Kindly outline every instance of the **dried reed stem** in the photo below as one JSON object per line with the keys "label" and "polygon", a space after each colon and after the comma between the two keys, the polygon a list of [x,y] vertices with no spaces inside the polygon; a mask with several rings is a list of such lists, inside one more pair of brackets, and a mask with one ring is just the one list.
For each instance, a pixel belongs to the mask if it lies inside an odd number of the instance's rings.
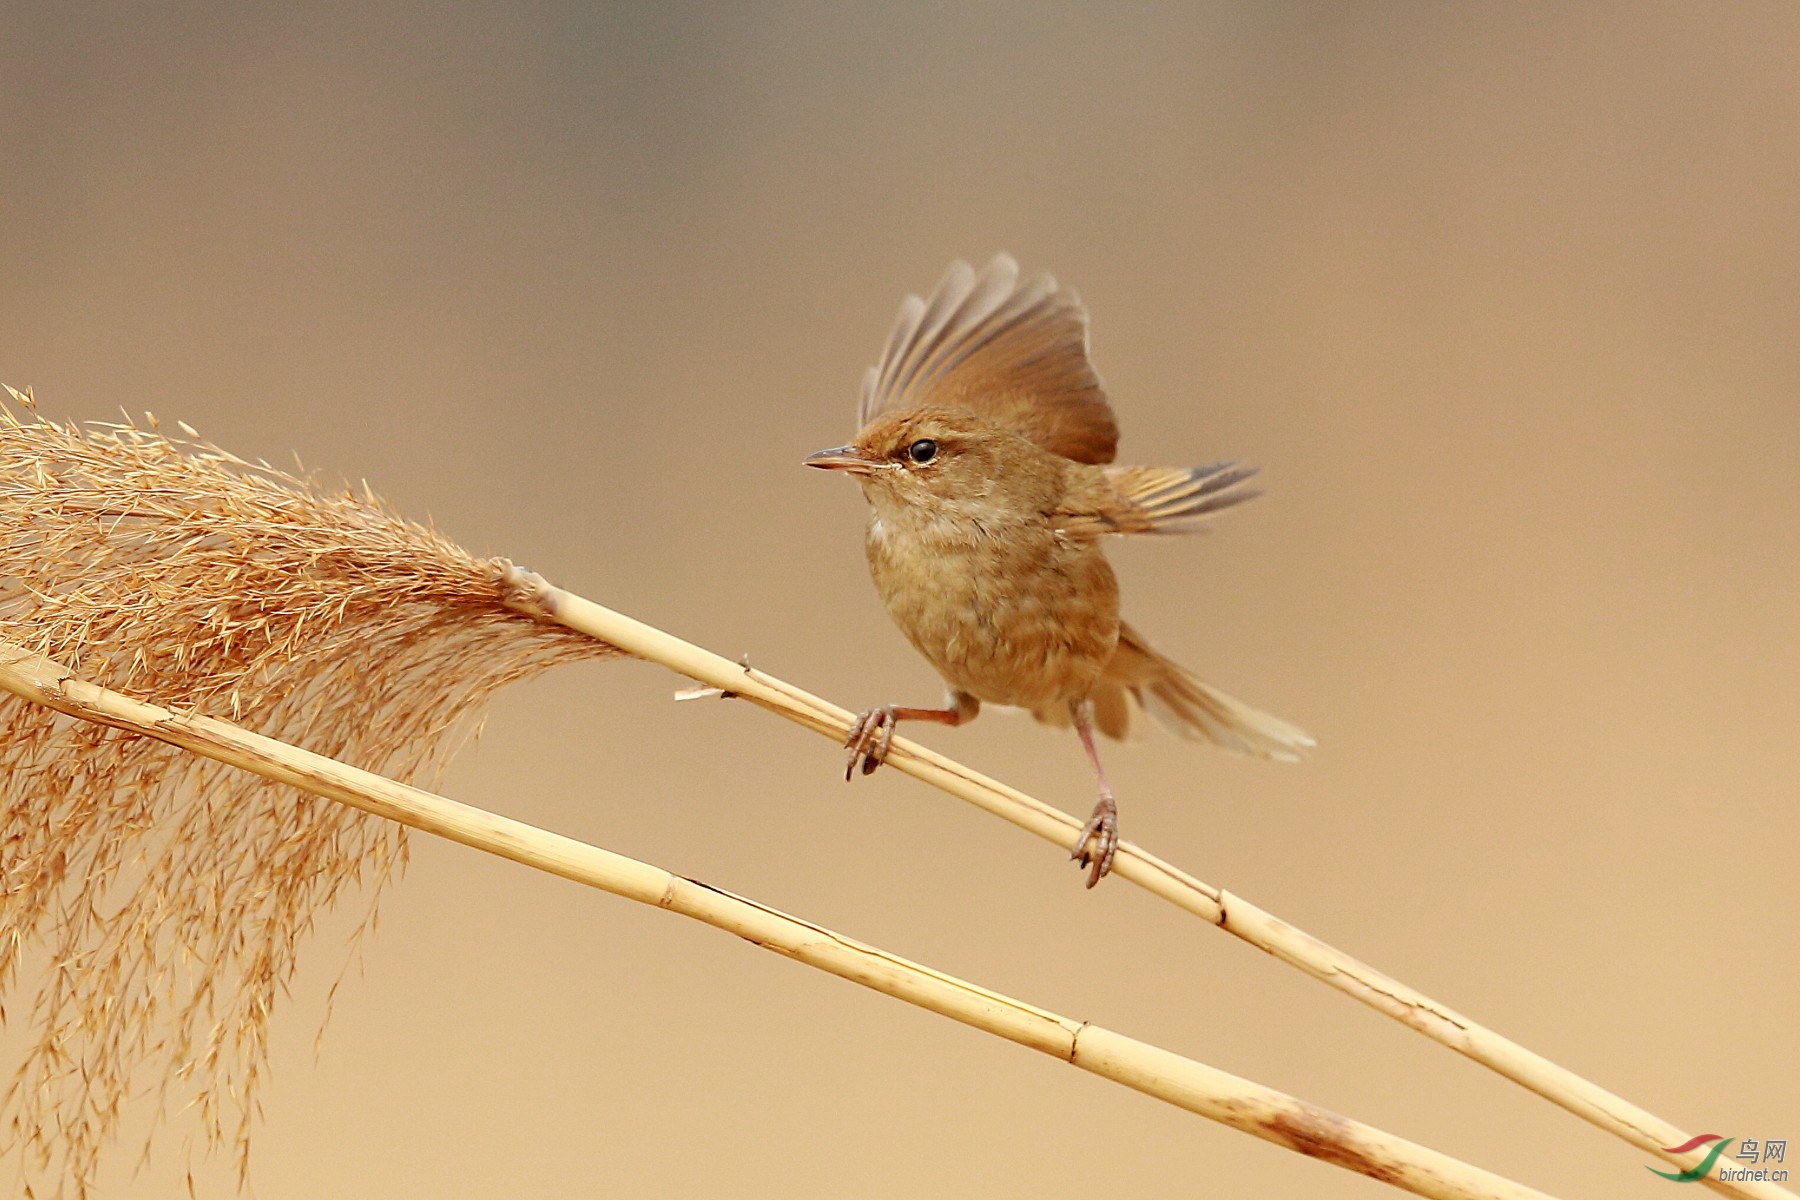
{"label": "dried reed stem", "polygon": [[17,646],[0,643],[0,686],[26,700],[87,721],[147,736],[322,797],[590,886],[705,922],[795,960],[1057,1058],[1220,1123],[1416,1194],[1446,1200],[1546,1200],[1544,1194],[1424,1147],[1147,1043],[1052,1012],[937,971],[743,898],[641,862],[408,786],[211,718],[172,711],[82,681],[61,665]]}
{"label": "dried reed stem", "polygon": [[[1239,896],[1199,880],[1128,841],[1121,841],[1111,874],[1138,885],[1514,1081],[1627,1142],[1686,1171],[1704,1158],[1704,1149],[1674,1155],[1664,1148],[1686,1144],[1690,1134],[1272,915]],[[513,605],[665,666],[730,697],[741,698],[841,742],[854,714],[743,663],[730,660],[547,583],[541,577],[514,569],[508,577]],[[1066,849],[1072,849],[1084,822],[901,736],[894,739],[886,763]],[[1762,1200],[1793,1200],[1793,1194],[1769,1182],[1724,1181],[1710,1175],[1701,1181],[1719,1193]]]}

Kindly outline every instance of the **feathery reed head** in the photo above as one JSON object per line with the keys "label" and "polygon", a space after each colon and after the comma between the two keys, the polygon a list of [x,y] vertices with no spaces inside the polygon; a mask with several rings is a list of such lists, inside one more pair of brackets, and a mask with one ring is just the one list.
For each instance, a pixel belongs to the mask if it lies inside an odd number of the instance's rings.
{"label": "feathery reed head", "polygon": [[[503,560],[478,560],[432,530],[401,518],[368,492],[337,491],[197,441],[163,436],[154,422],[77,428],[22,417],[0,404],[0,636],[62,662],[89,680],[172,707],[205,713],[402,780],[439,767],[498,688],[559,662],[618,653],[608,646],[506,609]],[[84,1196],[128,1097],[159,1089],[162,1103],[191,1102],[207,1145],[233,1144],[243,1176],[270,1011],[294,970],[298,942],[317,915],[361,883],[373,894],[405,859],[402,829],[180,752],[0,696],[0,1002],[35,984],[29,1004],[33,1043],[5,1101],[6,1144],[24,1156],[26,1183]]]}

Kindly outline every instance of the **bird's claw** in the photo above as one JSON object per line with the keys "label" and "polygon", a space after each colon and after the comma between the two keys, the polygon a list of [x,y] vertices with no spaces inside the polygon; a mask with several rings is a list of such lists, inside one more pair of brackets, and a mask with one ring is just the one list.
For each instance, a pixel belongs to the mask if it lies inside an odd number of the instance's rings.
{"label": "bird's claw", "polygon": [[849,751],[844,778],[851,781],[859,766],[863,775],[870,775],[884,762],[890,748],[898,718],[893,704],[868,710],[860,714],[851,725],[845,745]]}
{"label": "bird's claw", "polygon": [[1070,858],[1082,866],[1090,868],[1086,886],[1091,889],[1110,872],[1118,844],[1116,804],[1111,796],[1103,794],[1083,828]]}

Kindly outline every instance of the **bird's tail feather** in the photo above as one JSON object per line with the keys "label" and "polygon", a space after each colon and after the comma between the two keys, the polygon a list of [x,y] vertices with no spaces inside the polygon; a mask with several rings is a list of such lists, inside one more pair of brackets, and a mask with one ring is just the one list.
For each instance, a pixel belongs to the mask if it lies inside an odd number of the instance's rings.
{"label": "bird's tail feather", "polygon": [[[1308,734],[1293,725],[1214,689],[1185,669],[1154,650],[1128,626],[1122,625],[1117,651],[1091,694],[1096,728],[1110,737],[1123,738],[1130,732],[1136,708],[1146,710],[1164,726],[1183,738],[1209,742],[1251,756],[1295,762],[1316,742]],[[1039,712],[1039,718],[1061,725],[1069,722],[1066,714]]]}

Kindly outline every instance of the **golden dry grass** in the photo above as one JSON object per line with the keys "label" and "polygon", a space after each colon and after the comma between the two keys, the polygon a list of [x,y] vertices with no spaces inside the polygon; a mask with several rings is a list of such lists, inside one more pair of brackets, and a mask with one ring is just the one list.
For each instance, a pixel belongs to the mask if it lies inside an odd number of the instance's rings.
{"label": "golden dry grass", "polygon": [[[427,777],[472,729],[495,689],[561,661],[617,652],[552,624],[517,620],[496,602],[499,564],[474,558],[431,529],[400,518],[370,493],[334,489],[142,424],[73,428],[0,409],[0,636],[67,663],[87,678],[183,710],[216,715],[400,780]],[[128,1099],[156,1094],[163,1113],[188,1107],[202,1144],[234,1146],[243,1171],[271,1013],[293,973],[303,938],[321,912],[354,894],[368,903],[406,859],[401,828],[242,774],[151,740],[128,736],[8,698],[0,699],[0,995],[13,1028],[29,1022],[29,1052],[4,1101],[9,1154],[23,1162],[28,1193],[86,1195]]]}

